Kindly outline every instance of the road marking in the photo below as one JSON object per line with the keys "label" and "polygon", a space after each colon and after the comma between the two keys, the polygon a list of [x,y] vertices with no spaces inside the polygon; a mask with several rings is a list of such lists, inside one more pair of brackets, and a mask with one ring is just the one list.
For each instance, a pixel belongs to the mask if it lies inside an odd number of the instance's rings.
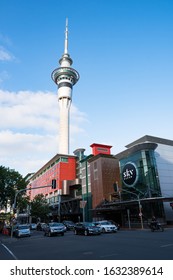
{"label": "road marking", "polygon": [[113,254],[109,254],[100,256],[100,258],[105,258],[115,256],[119,255],[116,253]]}
{"label": "road marking", "polygon": [[1,243],[1,244],[12,256],[15,260],[19,260],[17,258],[7,246]]}
{"label": "road marking", "polygon": [[173,244],[168,244],[160,246],[161,247],[166,247],[173,246]]}
{"label": "road marking", "polygon": [[87,251],[82,253],[85,255],[92,255],[94,253],[91,251]]}

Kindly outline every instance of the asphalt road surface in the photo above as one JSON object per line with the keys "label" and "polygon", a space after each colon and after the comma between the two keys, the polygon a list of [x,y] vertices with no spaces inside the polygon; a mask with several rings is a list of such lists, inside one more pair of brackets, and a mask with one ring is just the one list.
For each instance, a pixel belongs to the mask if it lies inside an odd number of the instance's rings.
{"label": "asphalt road surface", "polygon": [[173,228],[168,228],[163,232],[152,232],[148,229],[142,230],[121,230],[116,233],[101,234],[100,236],[88,236],[76,235],[72,232],[66,232],[64,236],[45,237],[43,232],[33,231],[31,237],[26,237],[18,239],[2,236],[0,236],[1,243],[0,244],[0,259],[3,260],[59,260],[173,260]]}

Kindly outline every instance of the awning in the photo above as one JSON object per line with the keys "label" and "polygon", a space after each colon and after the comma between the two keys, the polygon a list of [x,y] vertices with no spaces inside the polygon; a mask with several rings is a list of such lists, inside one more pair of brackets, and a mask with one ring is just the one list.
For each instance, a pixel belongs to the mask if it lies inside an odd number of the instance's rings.
{"label": "awning", "polygon": [[153,197],[151,198],[147,198],[131,200],[120,201],[112,202],[103,202],[101,206],[100,204],[100,207],[97,207],[93,209],[89,209],[92,211],[104,211],[117,210],[121,208],[126,206],[139,204],[139,201],[142,204],[146,203],[159,202],[171,202],[173,201],[173,197]]}

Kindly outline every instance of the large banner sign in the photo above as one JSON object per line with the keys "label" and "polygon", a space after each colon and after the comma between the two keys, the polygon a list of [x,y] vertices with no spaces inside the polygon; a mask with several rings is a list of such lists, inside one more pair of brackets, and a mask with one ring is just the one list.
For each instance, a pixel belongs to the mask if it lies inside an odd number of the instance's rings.
{"label": "large banner sign", "polygon": [[130,162],[126,163],[122,171],[122,179],[125,185],[131,187],[135,185],[138,179],[138,171],[137,167],[134,163]]}

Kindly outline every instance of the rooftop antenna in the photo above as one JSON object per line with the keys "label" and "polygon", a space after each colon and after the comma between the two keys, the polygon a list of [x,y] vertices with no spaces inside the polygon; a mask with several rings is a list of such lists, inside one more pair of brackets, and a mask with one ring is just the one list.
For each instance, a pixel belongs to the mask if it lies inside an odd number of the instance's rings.
{"label": "rooftop antenna", "polygon": [[68,54],[68,18],[66,18],[66,23],[65,36],[65,41],[64,54]]}

